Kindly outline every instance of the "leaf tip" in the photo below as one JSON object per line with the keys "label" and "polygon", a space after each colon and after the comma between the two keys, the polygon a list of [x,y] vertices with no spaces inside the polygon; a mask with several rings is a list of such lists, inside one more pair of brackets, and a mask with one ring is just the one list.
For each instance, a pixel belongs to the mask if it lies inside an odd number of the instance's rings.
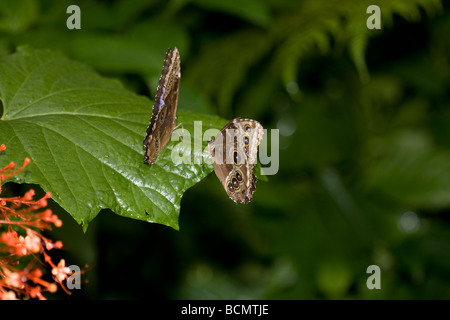
{"label": "leaf tip", "polygon": [[84,233],[86,234],[88,226],[88,223],[86,221],[82,220],[80,224],[82,228],[83,232]]}

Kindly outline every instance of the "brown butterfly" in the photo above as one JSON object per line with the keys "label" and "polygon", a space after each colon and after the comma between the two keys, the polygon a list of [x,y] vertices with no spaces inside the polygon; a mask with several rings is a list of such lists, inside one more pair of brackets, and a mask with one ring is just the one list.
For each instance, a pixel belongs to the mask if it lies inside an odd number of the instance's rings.
{"label": "brown butterfly", "polygon": [[144,161],[151,165],[155,162],[158,155],[164,148],[169,141],[173,131],[176,127],[176,115],[180,81],[181,74],[180,69],[180,57],[178,49],[175,46],[173,50],[169,48],[166,54],[163,68],[157,89],[152,115],[143,144],[145,149],[145,156]]}
{"label": "brown butterfly", "polygon": [[215,172],[230,198],[235,202],[246,203],[251,202],[256,186],[257,179],[253,172],[256,162],[258,147],[262,138],[264,133],[262,125],[257,121],[249,119],[244,119],[236,118],[229,122],[219,133],[215,138],[208,143],[209,153],[212,159]]}

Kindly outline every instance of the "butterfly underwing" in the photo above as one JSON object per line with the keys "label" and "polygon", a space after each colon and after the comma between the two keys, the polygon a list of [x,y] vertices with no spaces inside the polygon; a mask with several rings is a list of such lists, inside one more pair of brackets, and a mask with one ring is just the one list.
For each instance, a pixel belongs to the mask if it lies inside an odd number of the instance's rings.
{"label": "butterfly underwing", "polygon": [[169,48],[164,61],[164,65],[159,82],[156,93],[155,101],[153,107],[151,120],[146,132],[146,136],[143,142],[145,153],[144,161],[150,165],[154,164],[158,155],[164,148],[171,138],[172,133],[176,126],[176,115],[180,81],[181,74],[180,69],[180,57],[178,49],[175,46],[173,50]]}
{"label": "butterfly underwing", "polygon": [[260,143],[264,133],[262,125],[257,120],[236,118],[229,122],[217,135],[213,140],[209,141],[208,145],[209,153],[212,159],[214,171],[219,179],[228,195],[234,202],[247,203],[251,201],[256,187],[257,178],[252,171],[256,163],[258,147]]}

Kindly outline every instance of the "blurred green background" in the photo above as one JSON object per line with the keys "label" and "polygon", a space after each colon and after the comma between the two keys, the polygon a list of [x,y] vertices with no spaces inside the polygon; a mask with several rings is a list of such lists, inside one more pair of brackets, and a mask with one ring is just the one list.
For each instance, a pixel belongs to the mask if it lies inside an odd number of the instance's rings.
{"label": "blurred green background", "polygon": [[[81,290],[75,290],[71,298],[91,299],[450,299],[450,10],[448,1],[422,0],[357,1],[219,0],[135,0],[97,1],[1,0],[0,5],[0,55],[10,54],[21,44],[60,50],[70,57],[87,63],[103,75],[120,79],[130,90],[153,98],[167,47],[178,46],[182,60],[182,79],[178,108],[219,115],[224,118],[245,117],[259,120],[266,129],[280,129],[280,166],[278,174],[258,183],[252,202],[245,206],[232,203],[213,173],[185,193],[181,204],[180,231],[117,216],[106,209],[93,221],[85,234],[69,215],[53,203],[52,207],[64,222],[64,226],[51,232],[52,237],[63,241],[65,249],[51,254],[66,258],[67,264],[88,265]],[[381,8],[382,30],[368,30],[366,8],[373,3]],[[81,30],[68,30],[66,8],[75,3],[81,8]],[[366,284],[370,264],[381,267],[381,290],[369,290]]]}

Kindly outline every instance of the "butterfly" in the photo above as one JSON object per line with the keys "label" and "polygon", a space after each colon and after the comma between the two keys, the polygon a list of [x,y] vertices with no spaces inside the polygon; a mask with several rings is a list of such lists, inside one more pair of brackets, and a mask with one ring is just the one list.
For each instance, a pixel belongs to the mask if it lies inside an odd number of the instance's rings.
{"label": "butterfly", "polygon": [[222,184],[229,197],[235,202],[246,203],[251,202],[256,186],[257,179],[253,172],[256,161],[258,148],[264,133],[262,125],[257,120],[236,118],[229,122],[217,135],[214,139],[208,142],[208,150],[213,162],[213,167],[216,175]]}
{"label": "butterfly", "polygon": [[144,162],[152,165],[156,160],[158,155],[164,148],[169,141],[173,131],[176,127],[176,115],[180,81],[181,74],[180,69],[180,57],[178,49],[175,46],[173,50],[169,48],[166,54],[163,68],[157,89],[151,120],[146,132],[146,136],[143,142],[145,153]]}

